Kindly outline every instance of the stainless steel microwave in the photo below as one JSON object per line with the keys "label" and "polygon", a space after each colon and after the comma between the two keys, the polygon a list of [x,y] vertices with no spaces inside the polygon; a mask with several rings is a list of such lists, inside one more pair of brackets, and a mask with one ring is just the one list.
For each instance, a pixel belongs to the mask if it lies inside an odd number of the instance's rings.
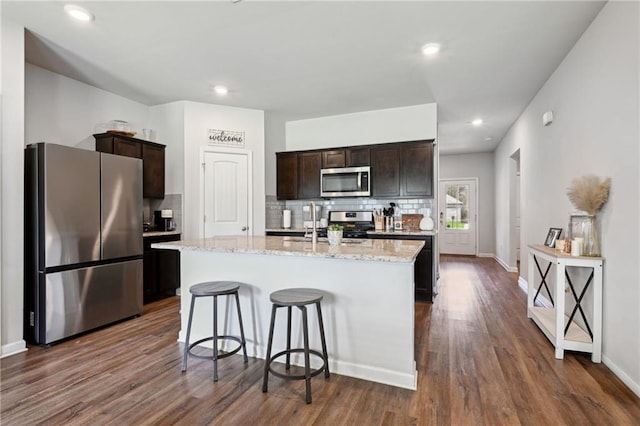
{"label": "stainless steel microwave", "polygon": [[363,166],[361,167],[351,167],[339,168],[321,169],[321,197],[347,197],[370,196],[370,166]]}

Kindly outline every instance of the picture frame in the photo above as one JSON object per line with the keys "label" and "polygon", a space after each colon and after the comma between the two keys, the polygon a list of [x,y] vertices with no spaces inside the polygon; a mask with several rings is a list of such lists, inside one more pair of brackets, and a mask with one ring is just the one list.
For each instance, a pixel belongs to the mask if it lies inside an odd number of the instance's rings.
{"label": "picture frame", "polygon": [[560,236],[562,232],[562,228],[550,228],[547,235],[545,240],[544,245],[552,248],[555,246],[555,242]]}

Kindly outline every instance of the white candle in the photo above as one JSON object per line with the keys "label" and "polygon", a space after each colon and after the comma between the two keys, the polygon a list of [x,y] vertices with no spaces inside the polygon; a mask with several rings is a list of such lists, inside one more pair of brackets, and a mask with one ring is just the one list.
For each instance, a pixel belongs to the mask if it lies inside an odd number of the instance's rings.
{"label": "white candle", "polygon": [[582,253],[580,253],[580,248],[581,244],[576,240],[578,239],[574,239],[573,241],[572,239],[571,250],[571,255],[574,256],[578,256]]}
{"label": "white candle", "polygon": [[574,240],[574,242],[578,247],[578,255],[582,255],[584,252],[583,245],[584,247],[584,239],[580,237],[576,237]]}

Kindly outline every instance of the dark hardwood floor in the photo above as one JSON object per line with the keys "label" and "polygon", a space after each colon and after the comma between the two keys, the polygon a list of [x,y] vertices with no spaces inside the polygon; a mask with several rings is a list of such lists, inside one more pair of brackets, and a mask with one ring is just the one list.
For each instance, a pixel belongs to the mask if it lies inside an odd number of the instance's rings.
{"label": "dark hardwood floor", "polygon": [[526,296],[517,286],[515,274],[505,272],[493,259],[442,256],[440,292],[433,304],[416,303],[416,350],[419,375],[417,392],[332,374],[331,378],[315,377],[312,382],[313,404],[304,404],[304,382],[288,382],[272,377],[268,394],[261,393],[262,360],[252,359],[245,365],[240,354],[220,361],[220,381],[212,382],[211,362],[191,358],[187,374],[180,371],[181,345],[175,341],[179,327],[178,300],[173,298],[146,305],[144,316],[47,348],[33,347],[27,352],[1,360],[0,421],[2,425],[64,424],[69,425],[219,424],[224,425],[278,424],[289,425],[405,425],[422,424],[445,425],[584,425],[637,425],[640,421],[640,400],[602,364],[592,364],[588,354],[567,353],[564,360],[555,360],[552,346],[532,322],[526,318]]}

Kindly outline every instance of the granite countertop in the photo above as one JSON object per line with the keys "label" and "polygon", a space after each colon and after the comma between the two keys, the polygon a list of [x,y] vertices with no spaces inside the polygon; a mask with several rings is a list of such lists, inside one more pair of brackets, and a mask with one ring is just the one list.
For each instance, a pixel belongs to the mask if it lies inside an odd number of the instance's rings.
{"label": "granite countertop", "polygon": [[220,236],[204,239],[151,244],[152,248],[180,250],[255,254],[289,256],[306,256],[352,260],[407,263],[413,262],[424,245],[424,241],[390,240],[347,239],[337,246],[329,245],[326,238],[319,238],[318,243],[314,246],[309,239],[305,239],[301,237],[275,236],[255,236],[251,237],[239,236]]}
{"label": "granite countertop", "polygon": [[166,236],[173,235],[180,235],[182,231],[175,230],[173,231],[151,231],[143,232],[143,237]]}

